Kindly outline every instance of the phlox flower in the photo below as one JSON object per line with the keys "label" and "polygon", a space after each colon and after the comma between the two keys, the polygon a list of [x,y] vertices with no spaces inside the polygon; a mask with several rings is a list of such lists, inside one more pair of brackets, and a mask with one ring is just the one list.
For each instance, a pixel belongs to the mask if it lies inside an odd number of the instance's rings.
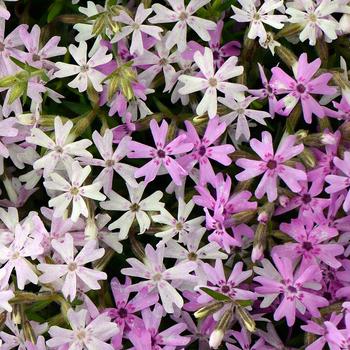
{"label": "phlox flower", "polygon": [[115,348],[120,348],[122,344],[122,339],[128,336],[128,333],[134,329],[142,327],[143,323],[141,319],[134,314],[141,310],[145,309],[157,303],[159,298],[157,293],[150,293],[140,292],[129,301],[130,293],[128,287],[132,284],[130,278],[126,276],[125,284],[121,284],[116,277],[111,280],[111,287],[116,307],[104,309],[109,317],[118,325],[119,331],[112,339],[112,343]]}
{"label": "phlox flower", "polygon": [[95,145],[103,159],[85,158],[80,157],[79,160],[86,164],[103,167],[103,169],[93,182],[100,182],[103,186],[104,193],[107,194],[111,191],[113,182],[114,173],[119,174],[124,180],[128,184],[133,187],[137,187],[137,182],[135,181],[134,174],[136,168],[128,164],[120,162],[128,153],[128,145],[131,140],[131,138],[127,136],[120,140],[116,150],[113,151],[113,131],[107,128],[104,132],[103,136],[95,130],[92,135],[93,140]]}
{"label": "phlox flower", "polygon": [[[12,117],[6,119],[0,120],[0,154],[0,158],[8,158],[10,154],[8,149],[5,144],[1,142],[2,137],[13,137],[17,136],[18,132],[18,130],[15,126],[16,122],[16,119]],[[4,163],[0,162],[0,174],[4,173],[3,172],[3,164]]]}
{"label": "phlox flower", "polygon": [[7,9],[5,4],[4,1],[14,2],[18,0],[1,0],[0,3],[0,17],[6,20],[8,20],[10,18],[11,14],[8,9]]}
{"label": "phlox flower", "polygon": [[77,75],[75,79],[68,83],[68,87],[77,88],[80,92],[85,92],[87,89],[90,82],[96,91],[101,92],[103,88],[102,86],[102,82],[105,77],[105,75],[95,68],[107,63],[112,60],[112,54],[107,54],[108,48],[101,45],[89,60],[87,60],[87,45],[85,41],[80,42],[78,48],[74,45],[69,45],[69,51],[77,65],[60,62],[55,63],[58,69],[55,73],[55,78],[60,78]]}
{"label": "phlox flower", "polygon": [[119,332],[118,326],[110,320],[108,316],[104,314],[99,315],[94,319],[90,321],[88,317],[88,312],[85,308],[75,312],[73,309],[69,309],[67,313],[67,319],[72,330],[55,326],[50,327],[49,332],[51,338],[47,341],[47,345],[51,348],[57,348],[65,345],[72,349],[78,350],[93,349],[114,350],[113,346],[107,343],[115,334]]}
{"label": "phlox flower", "polygon": [[202,76],[181,75],[178,79],[185,85],[179,89],[179,94],[189,94],[198,91],[205,90],[204,96],[196,109],[196,114],[201,115],[208,111],[209,118],[214,118],[217,113],[217,91],[241,100],[243,91],[248,90],[245,86],[240,84],[227,82],[227,80],[240,75],[243,73],[243,66],[236,66],[238,58],[234,56],[228,58],[215,74],[214,71],[214,66],[213,53],[211,49],[205,47],[204,54],[201,54],[198,50],[194,55],[194,60],[201,72]]}
{"label": "phlox flower", "polygon": [[128,258],[127,261],[132,267],[122,269],[121,272],[125,275],[147,279],[129,287],[129,290],[134,291],[139,291],[144,290],[150,292],[157,290],[160,296],[164,308],[167,313],[174,313],[174,303],[178,308],[182,308],[183,304],[183,298],[168,281],[195,281],[196,277],[190,274],[197,266],[197,264],[191,261],[178,264],[168,269],[166,269],[163,263],[165,246],[161,246],[154,250],[150,244],[146,245],[144,263],[134,258]]}
{"label": "phlox flower", "polygon": [[313,264],[317,265],[322,262],[336,269],[341,267],[341,263],[335,257],[343,254],[344,249],[339,243],[330,243],[326,242],[338,235],[338,231],[334,228],[321,225],[315,226],[309,222],[304,222],[299,219],[293,219],[290,224],[284,223],[280,224],[280,230],[286,233],[294,239],[296,240],[296,243],[286,243],[282,245],[277,245],[272,249],[272,253],[281,256],[287,256],[293,259],[300,257],[302,258],[301,267],[304,269]]}
{"label": "phlox flower", "polygon": [[88,158],[92,158],[92,155],[85,149],[93,144],[91,141],[86,139],[73,142],[70,142],[70,133],[73,127],[73,123],[69,120],[63,124],[61,117],[56,117],[54,121],[54,141],[39,128],[32,128],[31,135],[26,138],[27,142],[50,150],[45,155],[34,161],[33,166],[34,170],[43,169],[44,177],[48,177],[62,161],[63,164],[67,169],[72,166],[73,158],[78,156]]}
{"label": "phlox flower", "polygon": [[163,314],[163,308],[160,304],[156,304],[153,309],[153,311],[149,308],[142,310],[142,318],[144,324],[142,328],[136,328],[129,333],[129,340],[134,344],[134,349],[140,350],[167,349],[172,350],[176,348],[186,346],[190,341],[190,337],[179,335],[187,329],[186,323],[180,322],[162,331],[159,330]]}
{"label": "phlox flower", "polygon": [[273,74],[272,78],[277,94],[289,94],[275,104],[276,112],[288,116],[299,101],[301,102],[304,119],[306,123],[310,124],[312,120],[312,113],[321,118],[325,116],[325,112],[322,106],[316,101],[312,95],[316,94],[323,95],[331,95],[336,92],[336,88],[327,85],[332,77],[332,73],[323,73],[313,79],[313,77],[320,67],[322,61],[318,58],[312,62],[308,63],[307,60],[307,54],[303,53],[299,58],[298,62],[294,68],[294,72],[295,80],[288,75],[279,67],[275,67],[271,69]]}
{"label": "phlox flower", "polygon": [[19,29],[19,33],[20,37],[28,52],[25,58],[27,63],[34,67],[50,70],[56,66],[49,59],[53,57],[60,56],[65,54],[67,50],[65,47],[59,47],[58,44],[60,40],[60,36],[53,36],[44,46],[40,47],[40,33],[41,31],[39,25],[34,25],[30,33],[25,26]]}
{"label": "phlox flower", "polygon": [[304,29],[299,33],[299,38],[301,42],[309,40],[310,45],[316,45],[316,41],[322,37],[323,32],[327,43],[337,39],[337,31],[339,27],[339,23],[330,15],[336,12],[340,12],[340,5],[338,1],[324,0],[316,2],[312,0],[307,0],[298,2],[301,8],[290,6],[287,8],[286,13],[291,16],[288,22],[294,23],[298,23],[302,25]]}
{"label": "phlox flower", "polygon": [[50,199],[49,204],[50,207],[54,207],[54,216],[58,217],[62,217],[65,211],[72,202],[72,212],[70,217],[73,222],[76,222],[81,214],[86,217],[88,217],[88,209],[83,197],[85,197],[100,201],[105,201],[106,196],[99,192],[102,186],[103,185],[98,182],[88,185],[82,185],[91,172],[91,167],[89,166],[82,168],[76,160],[68,171],[67,168],[69,180],[68,182],[67,180],[57,173],[51,173],[50,176],[51,180],[44,181],[44,185],[47,190],[50,190],[64,192],[58,196]]}
{"label": "phlox flower", "polygon": [[136,178],[145,176],[145,182],[148,183],[154,180],[158,173],[165,168],[166,170],[172,178],[176,185],[181,185],[183,177],[187,175],[186,171],[172,156],[185,153],[189,151],[193,148],[193,143],[189,142],[186,142],[186,135],[182,134],[178,136],[170,142],[166,144],[166,139],[168,131],[168,124],[164,119],[159,127],[157,123],[153,118],[150,123],[150,128],[156,148],[133,141],[129,143],[129,151],[128,158],[151,158],[153,159],[140,168],[136,170],[135,175]]}
{"label": "phlox flower", "polygon": [[195,12],[211,1],[209,0],[191,0],[186,7],[183,0],[178,1],[176,0],[167,0],[172,9],[171,10],[163,5],[158,3],[152,5],[152,9],[157,14],[148,20],[152,23],[172,23],[177,22],[173,27],[166,41],[166,46],[169,50],[176,44],[180,52],[185,51],[187,40],[187,25],[194,30],[203,41],[209,41],[210,39],[209,30],[215,30],[215,23],[211,21],[199,17],[193,16]]}
{"label": "phlox flower", "polygon": [[270,133],[264,131],[262,134],[262,141],[253,138],[250,142],[250,147],[261,157],[261,161],[241,158],[237,160],[236,164],[246,170],[236,175],[236,179],[240,181],[244,181],[257,176],[264,174],[260,182],[255,191],[255,195],[259,200],[266,193],[269,201],[272,202],[277,198],[277,181],[278,177],[282,179],[289,188],[294,192],[298,192],[302,189],[298,181],[306,181],[307,177],[304,171],[283,164],[288,160],[294,157],[303,151],[304,147],[303,144],[295,145],[296,137],[292,135],[286,136],[280,143],[275,153],[273,149],[272,137]]}
{"label": "phlox flower", "polygon": [[52,247],[60,256],[63,260],[64,264],[54,263],[56,264],[50,264],[42,263],[37,266],[39,270],[44,273],[39,277],[40,283],[49,283],[54,282],[60,278],[64,277],[64,282],[62,288],[62,292],[65,298],[72,301],[75,299],[77,291],[77,284],[81,282],[90,289],[97,290],[101,288],[98,281],[107,279],[107,273],[91,269],[84,266],[86,264],[99,259],[104,255],[105,251],[103,248],[95,249],[96,245],[95,241],[91,240],[87,242],[76,256],[73,238],[69,233],[66,233],[63,243],[54,239],[51,243]]}
{"label": "phlox flower", "polygon": [[227,107],[233,111],[220,117],[220,120],[224,122],[229,125],[235,121],[237,121],[237,124],[235,134],[235,142],[242,138],[246,141],[249,141],[250,137],[250,131],[247,119],[247,117],[257,122],[262,125],[266,125],[265,118],[269,118],[272,116],[267,112],[259,110],[249,109],[248,106],[255,100],[259,98],[250,96],[241,101],[237,101],[230,96],[226,96],[225,98],[221,97],[217,98],[219,102]]}
{"label": "phlox flower", "polygon": [[251,333],[249,333],[244,327],[240,332],[236,331],[231,332],[234,338],[235,338],[240,346],[241,347],[238,347],[232,344],[226,343],[227,349],[228,350],[242,350],[240,349],[249,350],[275,350],[275,348],[267,345],[262,337],[260,337],[257,341],[253,342],[252,340]]}
{"label": "phlox flower", "polygon": [[11,289],[4,289],[0,290],[0,311],[6,310],[8,312],[12,312],[12,307],[9,302],[15,295]]}
{"label": "phlox flower", "polygon": [[287,325],[290,327],[295,323],[296,313],[297,310],[304,315],[307,309],[313,317],[321,317],[318,308],[328,306],[328,300],[314,292],[321,288],[320,282],[322,277],[318,265],[311,265],[305,269],[301,269],[295,272],[292,262],[288,257],[280,257],[273,255],[273,261],[277,269],[266,259],[262,260],[263,268],[255,267],[254,270],[259,276],[254,278],[255,281],[262,285],[255,288],[255,292],[265,297],[261,303],[260,307],[264,308],[269,307],[280,294],[282,298],[274,314],[274,320],[278,321],[285,317],[287,321]]}
{"label": "phlox flower", "polygon": [[[347,189],[350,185],[350,152],[346,151],[344,154],[344,160],[337,157],[333,157],[333,162],[336,167],[340,171],[342,175],[337,175],[335,174],[331,175],[327,175],[325,178],[326,182],[330,185],[324,190],[328,193],[336,193],[342,190]],[[348,191],[343,204],[343,208],[347,213],[350,209],[350,191]]]}
{"label": "phlox flower", "polygon": [[161,40],[160,33],[164,30],[159,27],[151,25],[147,25],[143,24],[143,23],[152,12],[152,8],[145,9],[143,3],[141,3],[136,10],[135,19],[132,19],[125,11],[121,11],[119,15],[113,18],[119,22],[125,24],[117,34],[112,38],[111,43],[117,42],[132,33],[132,36],[130,49],[130,53],[140,55],[144,52],[144,45],[141,33],[145,33],[157,39],[157,40]]}
{"label": "phlox flower", "polygon": [[178,234],[178,242],[186,242],[191,232],[200,228],[201,228],[201,224],[204,220],[204,216],[200,216],[193,219],[188,219],[195,205],[191,199],[187,204],[183,198],[178,198],[178,211],[177,220],[170,212],[163,208],[159,215],[152,216],[152,221],[158,223],[165,225],[164,229],[156,233],[155,236],[162,239],[161,244],[165,243],[169,240],[173,238]]}
{"label": "phlox flower", "polygon": [[118,219],[110,224],[108,227],[111,230],[118,228],[119,230],[119,238],[123,239],[127,238],[130,229],[135,219],[138,221],[140,234],[144,233],[149,228],[151,221],[147,213],[149,211],[161,211],[164,207],[164,203],[159,202],[163,195],[162,191],[157,191],[143,200],[142,197],[146,186],[145,182],[140,182],[136,188],[131,187],[127,185],[130,198],[130,200],[125,199],[112,190],[108,195],[109,200],[101,203],[101,207],[106,210],[119,211],[125,211],[125,213]]}
{"label": "phlox flower", "polygon": [[283,28],[284,25],[283,22],[286,22],[288,18],[284,15],[279,15],[273,14],[273,11],[282,7],[283,7],[283,1],[274,0],[270,0],[264,1],[261,7],[257,11],[255,3],[256,4],[253,0],[238,0],[242,7],[242,9],[232,6],[233,13],[235,14],[231,17],[238,22],[249,22],[250,25],[248,33],[248,38],[253,39],[258,37],[265,41],[267,37],[267,34],[263,24],[266,24],[274,28],[279,29]]}
{"label": "phlox flower", "polygon": [[178,161],[188,172],[198,163],[199,165],[199,180],[201,185],[208,183],[215,184],[215,174],[212,166],[210,162],[210,159],[214,160],[223,165],[227,166],[231,164],[232,160],[228,155],[234,152],[235,148],[231,144],[215,145],[215,144],[220,137],[226,130],[226,123],[220,123],[218,117],[213,119],[209,120],[208,124],[202,139],[199,136],[195,128],[191,122],[185,120],[187,140],[193,143],[194,146],[192,151],[188,154],[181,157]]}
{"label": "phlox flower", "polygon": [[0,244],[0,261],[3,265],[0,269],[0,288],[3,289],[8,285],[12,271],[15,270],[16,274],[16,280],[18,289],[23,290],[26,284],[30,282],[34,284],[38,284],[38,278],[36,274],[33,270],[33,267],[29,260],[33,260],[44,252],[39,237],[32,237],[30,234],[30,227],[17,224],[15,229],[13,242],[8,247],[1,243]]}

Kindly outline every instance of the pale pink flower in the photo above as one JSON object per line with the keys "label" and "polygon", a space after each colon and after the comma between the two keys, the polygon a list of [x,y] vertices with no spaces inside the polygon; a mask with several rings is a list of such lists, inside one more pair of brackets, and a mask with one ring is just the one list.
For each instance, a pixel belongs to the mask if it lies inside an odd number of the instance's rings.
{"label": "pale pink flower", "polygon": [[63,260],[65,264],[54,263],[56,264],[40,264],[37,266],[39,270],[43,272],[39,279],[41,283],[49,283],[54,282],[63,277],[64,281],[62,288],[62,293],[67,300],[68,296],[72,302],[75,299],[77,291],[77,284],[81,282],[89,289],[96,290],[101,288],[98,281],[107,279],[107,273],[91,269],[84,266],[86,264],[99,259],[104,255],[105,251],[103,248],[96,249],[96,244],[94,240],[89,240],[75,257],[75,250],[73,238],[69,233],[66,233],[63,243],[57,240],[52,240],[51,244],[53,249],[58,253]]}

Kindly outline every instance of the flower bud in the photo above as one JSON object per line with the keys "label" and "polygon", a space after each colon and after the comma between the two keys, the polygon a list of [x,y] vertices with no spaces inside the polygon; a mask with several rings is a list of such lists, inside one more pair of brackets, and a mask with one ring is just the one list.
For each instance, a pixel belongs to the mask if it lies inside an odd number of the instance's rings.
{"label": "flower bud", "polygon": [[332,133],[328,132],[324,132],[321,136],[321,143],[325,145],[334,145],[338,142],[338,138]]}
{"label": "flower bud", "polygon": [[209,340],[209,344],[210,348],[217,349],[218,349],[222,342],[224,336],[224,332],[221,330],[219,330],[215,329],[211,334]]}
{"label": "flower bud", "polygon": [[297,65],[298,60],[294,53],[292,51],[282,45],[275,48],[275,51],[280,58],[287,66],[292,67],[296,65]]}
{"label": "flower bud", "polygon": [[239,320],[244,327],[250,332],[254,332],[256,327],[254,319],[251,316],[246,310],[247,309],[240,307],[242,306],[237,306],[236,309],[236,315]]}
{"label": "flower bud", "polygon": [[194,317],[197,318],[204,318],[208,316],[213,314],[221,309],[224,305],[224,302],[214,301],[199,309],[194,313]]}
{"label": "flower bud", "polygon": [[259,261],[264,257],[263,253],[266,246],[267,227],[266,224],[259,223],[256,230],[254,238],[253,248],[251,257],[253,262]]}
{"label": "flower bud", "polygon": [[280,195],[278,199],[280,206],[285,207],[286,207],[289,202],[289,197],[285,195]]}
{"label": "flower bud", "polygon": [[316,160],[314,155],[310,149],[306,148],[304,148],[304,149],[298,156],[299,158],[306,167],[310,169],[315,167],[316,163]]}

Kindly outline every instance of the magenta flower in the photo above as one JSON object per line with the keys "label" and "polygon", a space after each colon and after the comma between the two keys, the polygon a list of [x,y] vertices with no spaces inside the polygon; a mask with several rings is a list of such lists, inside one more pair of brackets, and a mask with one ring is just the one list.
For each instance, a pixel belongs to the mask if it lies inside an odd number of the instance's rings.
{"label": "magenta flower", "polygon": [[283,222],[280,226],[280,230],[286,233],[294,239],[297,243],[286,243],[282,245],[275,246],[272,251],[280,256],[289,256],[292,260],[302,256],[302,263],[301,261],[302,270],[313,264],[319,264],[320,261],[336,269],[342,265],[335,257],[342,254],[345,251],[342,245],[335,243],[329,243],[325,242],[338,235],[338,231],[334,228],[321,225],[314,226],[313,223],[303,221],[299,219],[295,219],[289,224]]}
{"label": "magenta flower", "polygon": [[[231,41],[222,46],[221,47],[222,31],[224,23],[221,19],[217,23],[215,30],[209,30],[210,37],[209,46],[213,53],[214,63],[218,69],[223,65],[227,57],[235,56],[239,56],[241,44],[237,41]],[[199,50],[203,55],[205,49],[203,46],[195,41],[189,41],[186,50],[180,54],[186,60],[193,60],[194,53]]]}
{"label": "magenta flower", "polygon": [[255,191],[256,197],[260,199],[266,193],[269,201],[272,202],[277,198],[277,181],[278,177],[282,179],[289,188],[294,192],[299,192],[302,188],[299,182],[308,180],[304,171],[287,166],[284,163],[302,152],[304,148],[303,144],[295,145],[296,137],[292,135],[285,137],[280,143],[276,152],[274,153],[271,133],[266,132],[262,132],[262,141],[253,138],[250,142],[251,147],[260,157],[261,161],[241,158],[237,160],[236,164],[246,170],[236,175],[236,179],[240,181],[244,181],[257,176],[264,174],[260,182]]}
{"label": "magenta flower", "polygon": [[272,77],[278,94],[288,93],[289,94],[277,102],[275,111],[284,115],[289,115],[297,103],[301,101],[305,123],[311,124],[312,118],[312,114],[316,115],[320,118],[324,117],[325,113],[323,107],[316,101],[312,95],[316,94],[323,95],[331,95],[336,92],[336,88],[327,85],[333,75],[329,73],[324,73],[313,79],[312,78],[321,66],[321,61],[319,58],[310,63],[307,62],[307,54],[303,53],[300,57],[296,68],[295,79],[292,78],[288,75],[279,67],[275,67],[271,69],[273,75]]}
{"label": "magenta flower", "polygon": [[[324,178],[330,185],[324,190],[328,193],[336,193],[342,190],[347,189],[350,185],[350,152],[346,151],[344,154],[344,160],[337,157],[333,157],[333,164],[346,176],[340,175],[328,175]],[[347,213],[350,209],[350,192],[349,190],[343,204],[343,208]]]}
{"label": "magenta flower", "polygon": [[164,119],[162,122],[160,128],[153,118],[150,123],[150,127],[156,148],[133,141],[129,143],[129,151],[128,158],[151,158],[153,159],[140,168],[136,170],[135,175],[136,178],[145,176],[145,182],[147,183],[153,181],[162,168],[165,168],[173,180],[176,185],[181,185],[182,181],[182,177],[186,176],[187,174],[186,170],[173,158],[171,156],[185,153],[189,151],[193,148],[193,144],[185,142],[186,138],[185,133],[177,137],[172,141],[166,145],[166,138],[168,131],[168,124]]}
{"label": "magenta flower", "polygon": [[187,131],[186,134],[188,142],[192,142],[194,146],[192,152],[180,158],[178,161],[188,172],[199,162],[200,185],[204,185],[208,183],[215,184],[215,173],[209,159],[215,160],[216,161],[223,165],[228,166],[232,163],[232,161],[228,154],[233,153],[235,149],[230,144],[210,146],[219,139],[219,138],[226,130],[226,123],[220,123],[218,118],[209,120],[206,130],[202,139],[201,140],[195,128],[191,122],[185,121]]}
{"label": "magenta flower", "polygon": [[111,287],[115,304],[115,308],[106,308],[107,314],[118,326],[119,332],[112,339],[113,348],[119,349],[122,344],[122,339],[131,331],[135,328],[139,328],[143,325],[142,321],[135,313],[157,303],[159,298],[157,293],[152,293],[148,294],[143,292],[138,293],[132,300],[128,300],[130,295],[128,288],[131,284],[131,279],[126,276],[125,284],[121,284],[116,277],[111,280]]}
{"label": "magenta flower", "polygon": [[186,323],[181,322],[162,331],[159,331],[159,327],[162,319],[163,312],[163,308],[160,304],[156,304],[152,312],[150,308],[142,310],[142,315],[144,326],[143,328],[136,328],[129,333],[129,338],[133,345],[135,350],[152,350],[161,349],[174,350],[179,347],[181,347],[181,349],[190,342],[190,337],[181,336],[180,334],[187,329]]}
{"label": "magenta flower", "polygon": [[328,305],[328,301],[314,292],[322,287],[320,283],[322,277],[317,265],[312,265],[305,269],[294,272],[294,268],[292,262],[289,258],[273,255],[273,260],[278,270],[266,259],[262,261],[264,268],[254,268],[254,270],[259,276],[253,279],[262,286],[255,288],[255,292],[263,296],[264,300],[261,303],[260,307],[264,308],[269,307],[276,298],[281,295],[282,299],[274,313],[274,320],[278,321],[285,317],[290,328],[295,322],[297,309],[303,315],[307,309],[313,317],[320,317],[319,307],[323,307]]}

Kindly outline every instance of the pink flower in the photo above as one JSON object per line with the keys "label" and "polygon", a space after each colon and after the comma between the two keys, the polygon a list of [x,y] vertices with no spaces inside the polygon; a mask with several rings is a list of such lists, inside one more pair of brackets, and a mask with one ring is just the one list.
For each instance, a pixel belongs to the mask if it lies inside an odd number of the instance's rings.
{"label": "pink flower", "polygon": [[316,101],[312,95],[316,94],[325,95],[331,95],[336,92],[336,88],[327,85],[333,75],[329,73],[324,73],[313,79],[312,78],[321,66],[321,61],[319,58],[310,63],[307,62],[307,54],[303,53],[300,57],[294,72],[295,79],[292,78],[285,73],[281,68],[277,67],[272,68],[271,70],[273,74],[272,79],[278,94],[282,94],[286,93],[289,94],[277,102],[276,107],[276,112],[285,115],[289,115],[297,103],[301,101],[305,122],[310,124],[312,120],[312,114],[316,115],[320,118],[324,117],[325,113],[323,107]]}
{"label": "pink flower", "polygon": [[334,228],[321,225],[314,226],[313,223],[307,222],[298,219],[294,219],[290,224],[284,223],[280,224],[280,230],[286,233],[298,242],[294,243],[286,243],[282,245],[275,246],[272,251],[273,254],[277,254],[280,256],[289,256],[292,260],[302,256],[302,260],[301,264],[302,268],[306,268],[312,264],[318,265],[320,261],[336,269],[342,265],[335,257],[342,254],[344,252],[344,248],[340,244],[334,243],[327,243],[325,242],[338,235],[338,231]]}
{"label": "pink flower", "polygon": [[[337,157],[333,157],[333,164],[346,176],[340,175],[328,175],[324,178],[330,185],[324,190],[328,193],[336,193],[342,190],[347,189],[350,185],[350,152],[346,151],[344,154],[344,160]],[[347,213],[350,209],[350,191],[348,191],[345,200],[343,204],[343,208]]]}
{"label": "pink flower", "polygon": [[178,308],[182,308],[183,304],[183,300],[180,294],[176,290],[167,280],[184,281],[191,281],[196,280],[196,277],[189,274],[192,271],[196,269],[197,265],[196,263],[191,261],[178,264],[168,269],[166,269],[163,263],[164,253],[164,246],[160,246],[155,251],[149,243],[145,249],[145,260],[143,264],[138,260],[134,258],[127,259],[127,261],[132,267],[122,269],[121,272],[126,275],[147,279],[129,287],[129,291],[145,291],[150,292],[156,289],[160,296],[164,308],[167,313],[174,313],[174,303]]}
{"label": "pink flower", "polygon": [[69,349],[80,350],[89,349],[114,350],[113,346],[107,343],[119,330],[116,324],[110,321],[110,318],[104,314],[98,316],[90,322],[88,316],[88,312],[85,308],[79,311],[74,311],[73,309],[69,309],[67,313],[67,318],[72,330],[55,326],[50,327],[49,332],[51,339],[47,340],[47,345],[51,348],[61,347],[63,345],[69,345]]}
{"label": "pink flower", "polygon": [[[15,118],[11,117],[3,120],[0,120],[0,157],[7,158],[9,157],[9,151],[4,143],[1,142],[1,138],[4,137],[13,137],[17,136],[18,132],[18,130],[15,126],[16,122],[17,122]],[[3,172],[3,169],[1,165],[0,166],[0,174],[4,173]]]}
{"label": "pink flower", "polygon": [[281,141],[275,154],[274,152],[271,133],[266,132],[262,132],[262,141],[253,138],[250,142],[251,148],[261,157],[260,161],[248,159],[238,159],[236,164],[246,170],[236,175],[236,179],[240,181],[244,181],[257,176],[264,174],[255,192],[256,197],[260,199],[266,193],[269,201],[271,202],[277,199],[277,180],[279,176],[293,192],[298,192],[302,189],[298,181],[306,181],[307,177],[304,171],[292,168],[284,164],[288,160],[294,157],[302,152],[304,148],[303,144],[295,145],[296,137],[291,135],[286,137]]}
{"label": "pink flower", "polygon": [[77,292],[78,282],[81,283],[89,289],[96,290],[101,288],[98,281],[107,279],[107,274],[103,272],[87,268],[83,265],[99,259],[104,255],[105,251],[103,248],[97,249],[95,248],[96,242],[93,240],[88,241],[77,255],[74,258],[75,252],[73,238],[69,233],[67,233],[63,242],[56,240],[52,240],[52,247],[60,256],[63,260],[65,264],[40,264],[36,267],[44,273],[39,278],[41,283],[50,283],[56,281],[60,278],[64,277],[64,282],[62,288],[62,292],[66,299],[70,296],[70,300],[73,301]]}
{"label": "pink flower", "polygon": [[145,176],[145,182],[147,183],[153,181],[163,166],[171,177],[176,185],[181,185],[182,181],[182,177],[186,176],[187,174],[186,170],[173,158],[171,156],[184,153],[190,151],[193,147],[193,143],[185,143],[186,135],[182,134],[174,139],[170,143],[166,144],[166,138],[168,131],[168,123],[163,119],[160,128],[153,118],[150,123],[150,127],[156,148],[145,145],[135,141],[131,141],[129,144],[129,151],[128,158],[151,158],[153,159],[137,170],[136,169],[135,176],[136,178]]}
{"label": "pink flower", "polygon": [[211,49],[205,47],[204,54],[201,54],[198,50],[194,55],[194,59],[202,74],[201,78],[198,76],[182,75],[177,79],[185,85],[179,89],[179,94],[189,94],[198,91],[205,90],[204,96],[196,109],[196,114],[201,115],[208,111],[209,118],[214,118],[217,113],[217,91],[218,91],[238,99],[243,96],[243,91],[248,90],[245,86],[240,84],[227,82],[227,80],[240,75],[243,73],[243,66],[236,66],[238,58],[234,56],[228,58],[215,74],[214,71],[214,66],[213,53]]}
{"label": "pink flower", "polygon": [[140,291],[135,297],[128,301],[131,292],[127,289],[131,284],[131,279],[126,276],[125,284],[121,284],[116,277],[111,280],[111,287],[116,307],[104,309],[109,317],[118,325],[119,333],[112,338],[112,344],[116,349],[121,347],[123,337],[127,336],[129,332],[136,328],[143,326],[143,322],[135,313],[148,307],[155,304],[159,298],[157,293],[149,294]]}
{"label": "pink flower", "polygon": [[185,121],[187,131],[186,134],[188,142],[193,143],[194,147],[190,153],[180,158],[178,161],[188,172],[199,162],[200,185],[208,183],[215,184],[215,173],[209,159],[212,159],[226,166],[230,165],[232,161],[228,154],[233,153],[235,149],[232,145],[227,144],[223,145],[213,145],[226,130],[226,123],[220,123],[218,118],[209,120],[206,130],[202,139],[201,140],[195,128],[191,122]]}
{"label": "pink flower", "polygon": [[168,2],[172,8],[172,10],[158,3],[154,4],[152,7],[156,14],[155,16],[149,19],[150,23],[170,23],[177,22],[171,30],[166,42],[166,46],[169,50],[176,44],[180,52],[186,48],[187,38],[187,25],[191,27],[199,36],[204,41],[209,41],[210,39],[209,30],[215,30],[215,23],[211,21],[199,17],[193,16],[195,12],[211,1],[209,0],[191,0],[185,8],[183,0],[178,1],[174,0],[168,0]]}
{"label": "pink flower", "polygon": [[294,268],[291,260],[286,257],[280,257],[273,255],[273,261],[277,268],[277,271],[272,264],[264,258],[263,262],[263,268],[254,268],[254,270],[259,276],[253,279],[262,286],[255,288],[256,293],[261,294],[264,298],[260,306],[263,308],[269,307],[276,298],[281,295],[282,299],[274,313],[274,320],[278,321],[285,317],[290,328],[295,322],[296,314],[297,309],[301,314],[305,314],[306,308],[313,317],[321,317],[318,308],[326,306],[330,303],[326,299],[316,294],[314,290],[318,290],[322,287],[319,283],[322,277],[317,265],[312,265],[305,269],[294,272]]}
{"label": "pink flower", "polygon": [[[250,291],[243,288],[237,288],[241,283],[249,278],[252,274],[252,270],[243,271],[243,263],[241,262],[236,263],[233,267],[229,278],[226,278],[223,265],[222,260],[216,258],[215,267],[208,264],[203,264],[203,268],[206,274],[208,281],[208,285],[207,287],[211,289],[227,296],[235,300],[255,300],[257,296],[255,293]],[[201,293],[197,300],[200,303],[208,303],[214,299],[204,292]]]}

